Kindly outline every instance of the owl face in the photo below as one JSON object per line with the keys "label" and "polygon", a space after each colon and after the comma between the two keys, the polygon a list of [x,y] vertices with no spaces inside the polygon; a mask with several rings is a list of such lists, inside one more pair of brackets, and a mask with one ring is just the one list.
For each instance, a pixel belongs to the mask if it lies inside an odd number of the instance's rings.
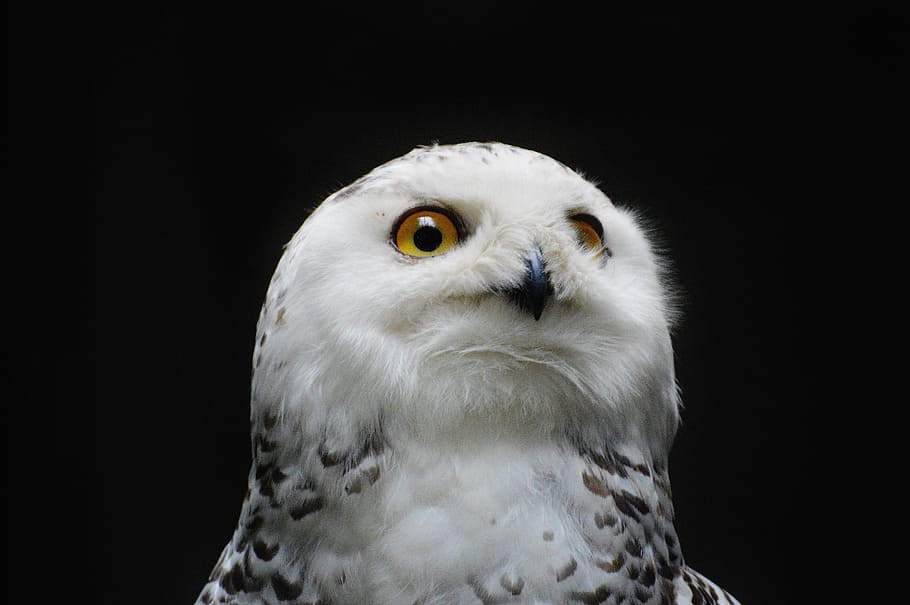
{"label": "owl face", "polygon": [[631,214],[615,207],[595,186],[550,157],[502,144],[465,144],[418,149],[379,168],[328,198],[305,223],[288,246],[269,289],[258,329],[254,383],[254,404],[279,406],[285,413],[298,413],[303,424],[348,426],[370,417],[418,435],[458,434],[458,427],[541,436],[570,434],[577,439],[629,438],[664,448],[676,427],[676,396],[665,299],[653,253]]}

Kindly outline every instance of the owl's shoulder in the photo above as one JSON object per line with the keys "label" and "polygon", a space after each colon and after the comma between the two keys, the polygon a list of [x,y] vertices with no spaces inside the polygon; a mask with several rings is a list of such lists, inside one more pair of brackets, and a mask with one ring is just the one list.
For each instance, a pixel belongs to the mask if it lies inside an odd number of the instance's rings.
{"label": "owl's shoulder", "polygon": [[741,605],[738,601],[725,590],[698,572],[686,566],[680,569],[674,580],[675,605]]}

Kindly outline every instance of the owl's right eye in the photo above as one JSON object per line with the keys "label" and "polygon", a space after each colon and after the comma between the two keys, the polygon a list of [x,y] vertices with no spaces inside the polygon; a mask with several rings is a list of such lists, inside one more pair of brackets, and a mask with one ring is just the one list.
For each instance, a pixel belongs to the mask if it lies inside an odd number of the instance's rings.
{"label": "owl's right eye", "polygon": [[427,257],[439,255],[453,248],[461,238],[461,230],[458,218],[447,210],[440,207],[431,206],[416,208],[411,210],[398,219],[392,232],[391,240],[399,251],[410,256],[421,257]]}

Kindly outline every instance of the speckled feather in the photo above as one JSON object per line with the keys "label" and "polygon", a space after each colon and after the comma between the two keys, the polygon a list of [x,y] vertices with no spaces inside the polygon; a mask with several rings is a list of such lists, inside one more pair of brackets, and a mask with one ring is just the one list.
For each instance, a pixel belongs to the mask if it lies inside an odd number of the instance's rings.
{"label": "speckled feather", "polygon": [[[380,167],[327,199],[289,244],[272,281],[259,322],[254,358],[252,417],[253,466],[238,525],[196,603],[421,605],[535,603],[734,604],[730,595],[685,565],[674,527],[667,456],[677,422],[678,404],[668,332],[671,314],[657,261],[631,214],[618,209],[592,185],[565,166],[541,154],[495,143],[424,147]],[[389,227],[407,209],[431,202],[458,213],[468,226],[464,242],[451,252],[430,260],[406,258],[389,244]],[[552,293],[539,322],[500,294],[523,279],[528,246],[542,250]],[[580,249],[564,217],[582,209],[603,221],[609,254],[595,257]],[[355,251],[337,241],[353,230]]]}

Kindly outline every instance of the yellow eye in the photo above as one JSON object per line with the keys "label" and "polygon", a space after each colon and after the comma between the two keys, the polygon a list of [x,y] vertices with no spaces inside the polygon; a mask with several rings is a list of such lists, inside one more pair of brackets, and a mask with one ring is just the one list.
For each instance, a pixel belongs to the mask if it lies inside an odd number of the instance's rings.
{"label": "yellow eye", "polygon": [[593,216],[588,214],[577,214],[570,217],[570,220],[576,232],[577,237],[580,244],[589,251],[596,252],[599,258],[607,250],[603,241],[604,230],[599,220]]}
{"label": "yellow eye", "polygon": [[435,256],[444,253],[456,245],[460,238],[460,231],[456,218],[444,209],[436,207],[420,207],[412,210],[404,215],[398,220],[392,233],[392,241],[401,252],[410,256],[423,257]]}

